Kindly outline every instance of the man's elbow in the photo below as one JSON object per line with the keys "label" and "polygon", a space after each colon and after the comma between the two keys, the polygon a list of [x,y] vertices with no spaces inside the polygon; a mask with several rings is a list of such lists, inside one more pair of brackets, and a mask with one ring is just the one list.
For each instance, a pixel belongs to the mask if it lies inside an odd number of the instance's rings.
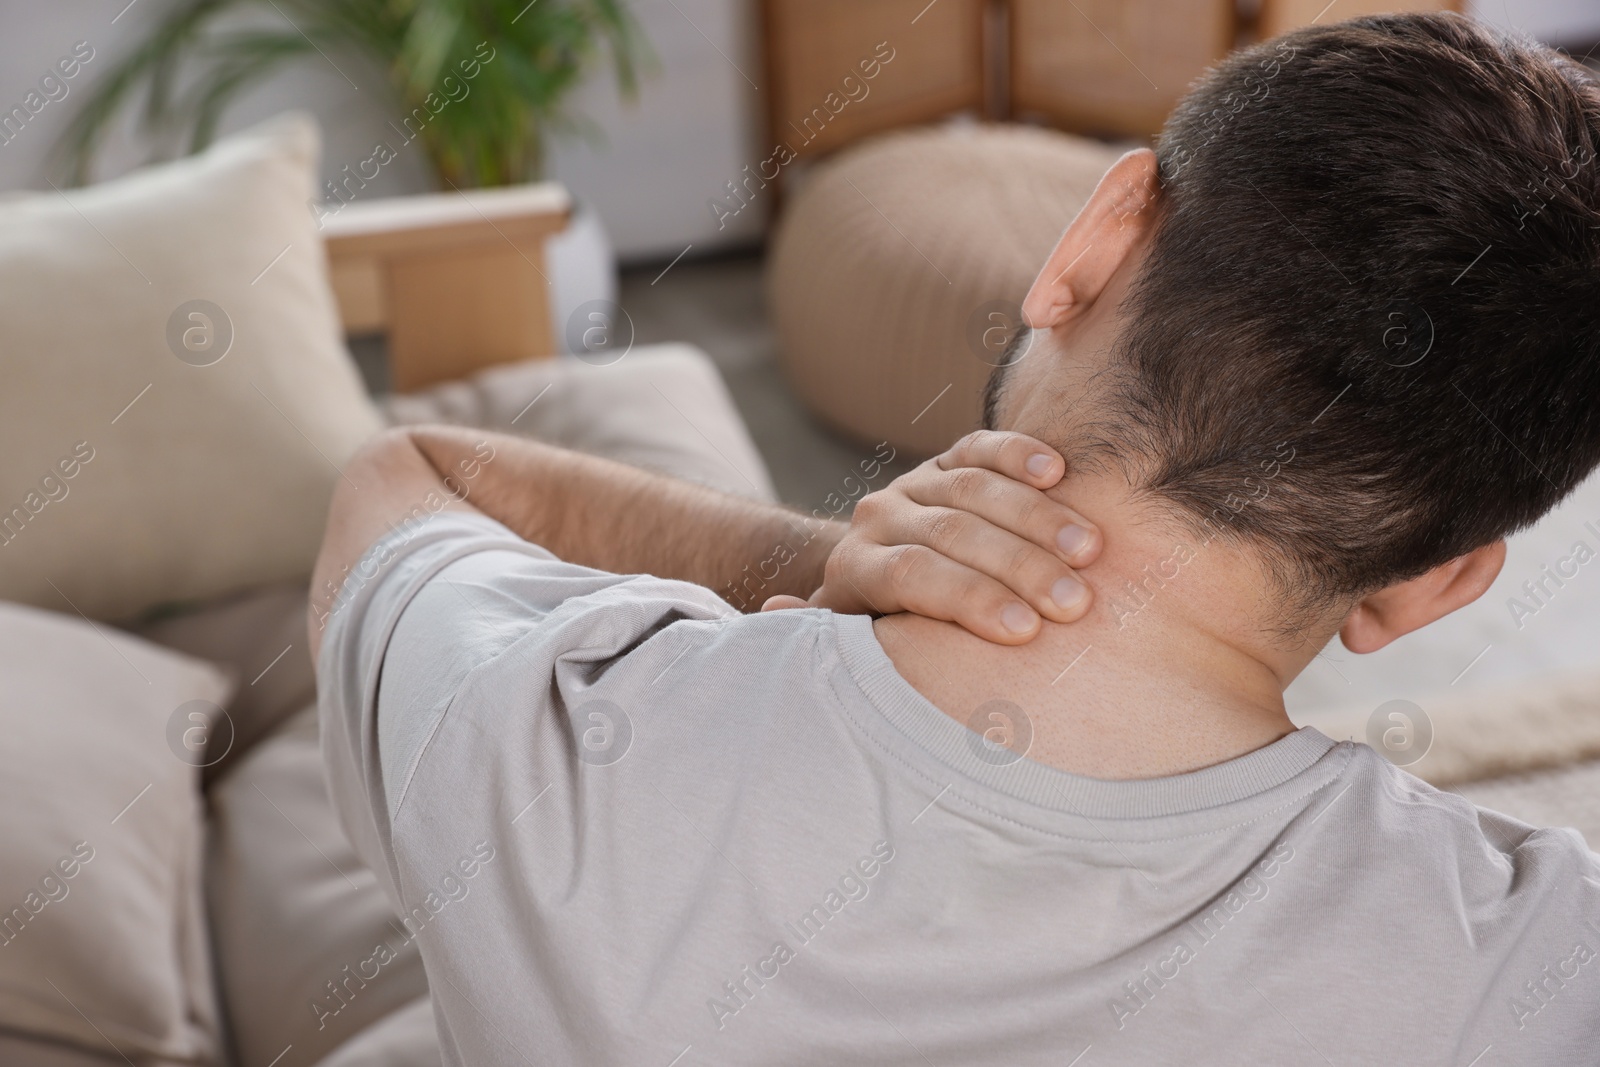
{"label": "man's elbow", "polygon": [[406,426],[385,428],[361,444],[346,463],[335,492],[335,501],[366,495],[362,492],[370,485],[380,488],[395,479],[397,475],[414,477],[418,471],[431,470],[413,438],[414,428]]}
{"label": "man's elbow", "polygon": [[366,441],[353,453],[340,472],[330,502],[318,564],[328,555],[349,547],[350,535],[362,537],[379,524],[390,520],[389,513],[395,511],[398,500],[425,490],[432,474],[413,441],[409,428],[396,427],[383,430]]}
{"label": "man's elbow", "polygon": [[408,513],[407,501],[422,498],[438,479],[418,450],[407,428],[393,428],[382,431],[361,445],[342,468],[331,498],[321,545],[313,569],[308,620],[310,647],[314,663],[319,657],[321,641],[328,622],[340,604],[346,576],[375,541]]}

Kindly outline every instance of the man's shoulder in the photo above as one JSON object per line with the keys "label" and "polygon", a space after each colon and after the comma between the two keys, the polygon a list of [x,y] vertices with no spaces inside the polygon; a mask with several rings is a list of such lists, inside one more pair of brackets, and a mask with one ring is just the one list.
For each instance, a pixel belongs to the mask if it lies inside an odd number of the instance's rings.
{"label": "man's shoulder", "polygon": [[1538,827],[1513,816],[1477,805],[1460,794],[1431,784],[1393,764],[1365,745],[1355,745],[1347,776],[1350,795],[1328,806],[1329,819],[1319,819],[1321,836],[1343,842],[1337,847],[1354,863],[1362,880],[1410,886],[1408,892],[1425,895],[1446,891],[1462,902],[1496,899],[1503,910],[1543,909],[1564,898],[1600,900],[1600,861],[1577,830],[1558,827]]}
{"label": "man's shoulder", "polygon": [[491,697],[530,672],[555,672],[558,691],[576,685],[608,699],[657,708],[662,713],[687,706],[722,708],[735,705],[748,712],[766,704],[802,700],[814,706],[834,691],[830,677],[837,665],[831,611],[798,609],[747,615],[737,612],[706,589],[693,584],[641,575],[628,577],[588,593],[581,600],[557,603],[546,617],[501,643],[493,659],[482,663],[461,698],[471,701],[476,694]]}
{"label": "man's shoulder", "polygon": [[[832,614],[824,610],[800,609],[745,615],[728,608],[725,613],[711,616],[668,608],[626,648],[620,648],[607,673],[614,683],[627,688],[647,688],[666,701],[689,693],[776,693],[779,686],[788,692],[827,688],[827,671],[823,662],[828,654]],[[636,595],[619,591],[619,608]]]}

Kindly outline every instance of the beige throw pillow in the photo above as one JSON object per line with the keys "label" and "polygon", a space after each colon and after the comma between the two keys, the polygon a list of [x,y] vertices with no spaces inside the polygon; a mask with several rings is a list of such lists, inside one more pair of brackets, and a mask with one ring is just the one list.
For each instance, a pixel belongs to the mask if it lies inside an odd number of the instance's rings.
{"label": "beige throw pillow", "polygon": [[0,675],[6,683],[0,706],[0,965],[0,1033],[100,1052],[119,1062],[213,1062],[219,1053],[217,1016],[201,890],[203,814],[194,761],[183,747],[226,700],[231,685],[216,669],[112,629],[59,614],[0,603]]}
{"label": "beige throw pillow", "polygon": [[381,423],[344,348],[320,239],[311,213],[320,138],[308,116],[288,115],[223,141],[199,155],[89,188],[0,198],[0,575],[0,598],[101,618],[126,618],[159,603],[205,598],[247,586],[309,575],[338,468]]}

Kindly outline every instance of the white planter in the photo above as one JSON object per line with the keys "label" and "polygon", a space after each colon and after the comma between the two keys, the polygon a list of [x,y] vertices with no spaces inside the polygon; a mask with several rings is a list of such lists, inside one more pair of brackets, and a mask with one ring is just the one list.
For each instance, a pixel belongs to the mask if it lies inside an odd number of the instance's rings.
{"label": "white planter", "polygon": [[598,213],[587,203],[575,199],[575,206],[568,229],[547,240],[545,250],[547,271],[550,278],[551,325],[557,352],[571,355],[566,338],[568,323],[582,305],[592,301],[604,301],[614,304],[618,293],[617,265],[611,242]]}

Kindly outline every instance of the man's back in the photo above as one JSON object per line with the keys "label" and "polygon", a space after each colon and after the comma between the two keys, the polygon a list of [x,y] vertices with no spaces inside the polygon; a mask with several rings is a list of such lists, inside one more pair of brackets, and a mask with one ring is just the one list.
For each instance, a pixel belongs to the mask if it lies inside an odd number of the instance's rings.
{"label": "man's back", "polygon": [[468,1062],[587,1063],[1262,1063],[1566,1063],[1591,1061],[1600,1038],[1600,871],[1575,833],[1536,830],[1427,787],[1360,747],[1302,730],[1238,759],[1176,778],[1112,782],[1073,776],[991,746],[929,703],[896,672],[865,618],[799,611],[740,618],[703,588],[651,578],[623,578],[558,562],[485,519],[438,518],[332,619],[322,656],[323,728],[335,797],[358,848],[395,895],[425,957],[447,1056]]}

